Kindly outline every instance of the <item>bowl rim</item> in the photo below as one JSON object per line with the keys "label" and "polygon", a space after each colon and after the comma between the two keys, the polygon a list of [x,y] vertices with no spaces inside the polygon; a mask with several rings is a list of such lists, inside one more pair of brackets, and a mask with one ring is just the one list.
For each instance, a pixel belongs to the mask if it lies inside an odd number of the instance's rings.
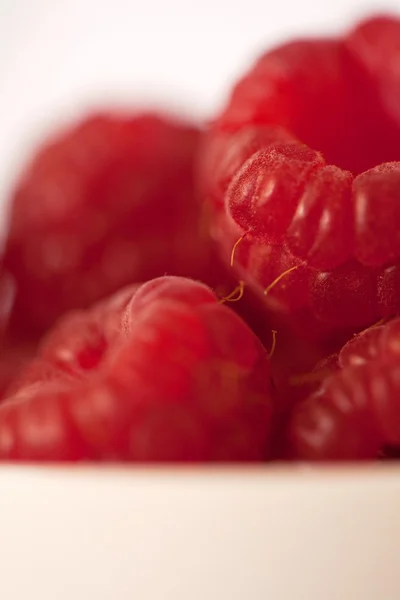
{"label": "bowl rim", "polygon": [[106,477],[121,478],[157,479],[174,478],[179,479],[188,478],[200,480],[228,480],[237,478],[264,481],[280,479],[286,481],[310,481],[323,480],[364,481],[372,479],[376,481],[391,479],[400,480],[400,462],[394,460],[386,463],[378,462],[373,462],[289,463],[239,464],[235,463],[229,464],[178,464],[122,463],[90,463],[86,462],[78,463],[56,462],[49,463],[31,462],[8,462],[0,463],[0,479],[11,475],[15,477],[22,477],[26,475],[41,477],[65,476],[69,479],[88,477],[102,479]]}

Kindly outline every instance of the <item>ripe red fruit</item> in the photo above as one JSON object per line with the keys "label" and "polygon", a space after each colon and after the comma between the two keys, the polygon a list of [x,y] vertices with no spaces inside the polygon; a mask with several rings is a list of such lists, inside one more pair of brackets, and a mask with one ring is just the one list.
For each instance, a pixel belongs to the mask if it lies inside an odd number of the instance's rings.
{"label": "ripe red fruit", "polygon": [[332,460],[375,459],[389,449],[400,448],[400,429],[398,425],[400,382],[400,319],[396,319],[383,326],[371,328],[355,337],[346,344],[338,355],[338,370],[332,375],[324,380],[317,391],[306,400],[295,407],[292,414],[287,437],[292,458],[312,460]]}
{"label": "ripe red fruit", "polygon": [[211,279],[214,267],[210,262],[210,247],[200,208],[194,199],[193,172],[201,132],[194,126],[153,114],[124,115],[105,113],[92,116],[53,137],[40,149],[19,181],[12,199],[10,229],[6,248],[5,263],[17,280],[17,295],[13,324],[21,329],[45,330],[65,310],[85,307],[125,285],[168,273]]}
{"label": "ripe red fruit", "polygon": [[398,63],[400,51],[400,19],[396,16],[381,15],[367,19],[359,24],[347,37],[345,41],[347,48],[361,66],[369,81],[376,91],[380,103],[383,107],[385,112],[398,124],[400,124],[400,109],[399,105],[400,91],[400,76],[398,68]]}
{"label": "ripe red fruit", "polygon": [[[110,312],[116,311],[120,318],[120,329],[110,337],[102,328],[103,319],[96,321],[99,307],[64,318],[43,343],[35,361],[24,373],[14,392],[0,407],[0,458],[22,460],[115,460],[148,461],[245,461],[263,460],[268,457],[272,412],[269,363],[262,345],[243,321],[227,307],[219,303],[209,288],[200,283],[175,277],[167,277],[150,282],[132,292],[119,294],[122,304],[113,298],[108,305]],[[103,305],[103,317],[107,312],[106,301]]]}
{"label": "ripe red fruit", "polygon": [[336,330],[355,330],[400,312],[400,237],[397,226],[400,202],[400,120],[387,103],[387,91],[390,87],[390,101],[397,106],[400,100],[400,81],[395,68],[399,46],[400,19],[382,18],[366,22],[341,39],[296,41],[279,47],[263,55],[235,87],[227,106],[211,127],[202,151],[200,176],[202,193],[213,208],[213,236],[218,242],[225,261],[229,261],[234,244],[242,238],[235,251],[234,266],[238,276],[260,293],[285,272],[289,273],[268,293],[268,304],[271,309],[288,312],[288,319],[301,326],[304,322],[309,335],[323,338]]}

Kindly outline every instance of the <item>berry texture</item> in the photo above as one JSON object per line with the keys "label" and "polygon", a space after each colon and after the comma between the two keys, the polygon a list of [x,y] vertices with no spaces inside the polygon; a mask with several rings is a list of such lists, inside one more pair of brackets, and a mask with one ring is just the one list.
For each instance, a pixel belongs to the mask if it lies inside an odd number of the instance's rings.
{"label": "berry texture", "polygon": [[66,131],[58,133],[40,149],[21,177],[11,200],[10,213],[10,229],[6,248],[5,263],[17,280],[17,294],[13,322],[17,328],[42,332],[61,314],[67,310],[85,307],[126,285],[168,273],[211,279],[210,248],[199,205],[195,202],[193,186],[194,162],[200,137],[200,131],[194,126],[152,113],[130,115],[103,113],[88,117]]}
{"label": "berry texture", "polygon": [[296,41],[279,47],[263,55],[235,87],[226,108],[213,123],[203,145],[200,167],[201,193],[212,208],[212,233],[225,260],[229,261],[235,243],[241,239],[235,251],[233,266],[239,277],[261,294],[280,276],[288,272],[268,293],[267,304],[270,309],[284,314],[307,335],[324,338],[337,332],[355,331],[400,312],[400,238],[398,227],[400,212],[400,120],[389,102],[398,107],[400,100],[400,87],[395,66],[399,50],[400,19],[384,17],[363,23],[341,39]]}
{"label": "berry texture", "polygon": [[164,277],[103,302],[101,322],[112,323],[110,328],[98,326],[99,307],[65,317],[44,340],[34,361],[27,368],[9,396],[0,406],[0,458],[22,460],[77,460],[180,461],[248,461],[263,460],[269,456],[272,410],[269,361],[261,344],[244,322],[227,307],[219,303],[212,291],[203,284],[176,277]]}
{"label": "berry texture", "polygon": [[373,327],[353,338],[344,346],[336,358],[336,366],[333,372],[308,399],[294,407],[288,430],[288,444],[292,458],[307,460],[365,460],[377,458],[386,452],[392,453],[400,447],[399,409],[400,371],[400,319],[397,318],[383,326]]}

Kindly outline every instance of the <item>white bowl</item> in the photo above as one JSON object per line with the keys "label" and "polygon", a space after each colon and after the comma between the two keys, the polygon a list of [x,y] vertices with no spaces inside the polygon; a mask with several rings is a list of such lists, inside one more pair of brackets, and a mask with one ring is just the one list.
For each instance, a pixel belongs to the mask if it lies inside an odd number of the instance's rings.
{"label": "white bowl", "polygon": [[400,474],[398,468],[388,466],[367,467],[190,469],[9,467],[0,468],[0,588],[2,599],[18,600],[207,600],[400,600]]}

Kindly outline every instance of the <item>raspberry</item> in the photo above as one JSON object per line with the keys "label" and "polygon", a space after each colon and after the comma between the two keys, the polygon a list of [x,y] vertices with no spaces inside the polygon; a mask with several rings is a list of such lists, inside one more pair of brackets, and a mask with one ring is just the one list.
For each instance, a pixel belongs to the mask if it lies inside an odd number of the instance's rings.
{"label": "raspberry", "polygon": [[390,84],[392,102],[400,93],[395,67],[399,44],[400,20],[391,18],[369,20],[341,39],[301,40],[281,46],[265,54],[235,87],[227,106],[211,127],[202,151],[201,191],[213,209],[212,233],[226,262],[235,248],[234,265],[237,276],[259,293],[268,292],[267,306],[274,311],[284,311],[297,328],[310,337],[324,337],[364,327],[400,312],[400,238],[397,226],[399,215],[400,153],[400,122],[385,100],[386,86]]}
{"label": "raspberry", "polygon": [[371,83],[377,91],[380,102],[388,114],[399,124],[400,118],[399,100],[400,96],[400,78],[398,68],[398,63],[400,55],[400,20],[395,16],[387,16],[383,15],[367,19],[359,24],[349,35],[346,40],[346,46],[357,62],[361,64]]}
{"label": "raspberry", "polygon": [[210,264],[209,245],[201,220],[200,208],[195,200],[193,183],[194,163],[201,132],[196,127],[154,114],[122,115],[105,113],[91,116],[49,140],[38,152],[21,178],[12,199],[10,231],[6,249],[5,264],[16,277],[18,288],[13,322],[19,329],[42,331],[66,310],[85,307],[125,285],[168,273],[211,279],[214,265]]}
{"label": "raspberry", "polygon": [[[28,367],[11,395],[0,406],[0,458],[20,460],[124,460],[137,461],[249,461],[268,458],[272,412],[269,367],[264,348],[244,322],[226,306],[219,304],[210,290],[203,284],[175,277],[165,277],[101,303],[103,314],[114,311],[120,315],[119,333],[114,329],[110,339],[99,323],[94,336],[92,328],[99,306],[78,314],[80,327],[68,328],[77,319],[77,313],[65,317],[41,345],[36,360]],[[98,329],[105,344],[99,358]],[[93,357],[93,347],[96,360],[87,360],[87,356]]]}
{"label": "raspberry", "polygon": [[400,429],[398,425],[398,400],[400,388],[400,319],[396,319],[383,326],[373,327],[353,338],[343,347],[338,356],[338,371],[323,381],[320,387],[306,401],[299,404],[294,408],[288,430],[289,446],[293,457],[300,459],[327,460],[375,459],[390,448],[389,454],[400,448]]}

